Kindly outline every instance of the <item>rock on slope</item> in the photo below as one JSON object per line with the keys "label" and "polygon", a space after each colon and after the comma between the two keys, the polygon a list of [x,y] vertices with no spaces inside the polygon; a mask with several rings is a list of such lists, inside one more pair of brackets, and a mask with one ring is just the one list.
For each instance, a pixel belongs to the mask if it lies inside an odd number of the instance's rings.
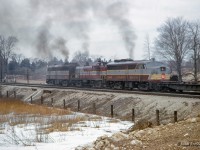
{"label": "rock on slope", "polygon": [[200,149],[200,115],[199,117],[188,119],[174,124],[170,123],[166,125],[162,125],[153,127],[152,128],[148,128],[141,130],[130,131],[126,133],[119,132],[119,133],[114,134],[110,137],[104,136],[100,137],[94,142],[90,145],[87,145],[83,147],[79,147],[75,150],[132,150],[130,149],[139,150],[144,149],[149,150],[153,150],[151,149],[157,150],[164,149],[162,150],[183,149]]}

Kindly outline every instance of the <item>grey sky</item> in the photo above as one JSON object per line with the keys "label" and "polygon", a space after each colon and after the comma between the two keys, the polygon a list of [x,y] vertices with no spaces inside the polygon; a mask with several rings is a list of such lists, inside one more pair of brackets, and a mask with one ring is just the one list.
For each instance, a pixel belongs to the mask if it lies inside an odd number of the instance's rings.
{"label": "grey sky", "polygon": [[[130,53],[128,50],[134,48],[134,59],[143,59],[143,47],[144,39],[147,33],[148,33],[152,42],[157,33],[156,30],[168,17],[177,17],[181,16],[189,20],[198,20],[200,16],[199,10],[200,6],[200,0],[0,0],[0,34],[7,35],[14,35],[19,38],[19,42],[18,46],[21,52],[28,57],[47,57],[46,53],[50,50],[51,56],[62,56],[64,59],[68,53],[61,53],[65,50],[69,50],[69,58],[72,58],[74,52],[78,50],[88,49],[91,55],[99,55],[108,58],[128,58]],[[61,46],[53,46],[57,40],[62,38],[62,51],[55,49]],[[39,42],[39,39],[44,37],[46,38],[43,43]],[[42,52],[43,48],[48,51]],[[64,43],[67,47],[63,47]],[[127,28],[122,28],[124,26]]]}

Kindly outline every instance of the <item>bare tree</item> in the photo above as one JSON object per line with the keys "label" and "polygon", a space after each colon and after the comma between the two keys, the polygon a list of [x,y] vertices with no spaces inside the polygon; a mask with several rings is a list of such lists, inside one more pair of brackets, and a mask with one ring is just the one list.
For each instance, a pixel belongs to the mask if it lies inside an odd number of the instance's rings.
{"label": "bare tree", "polygon": [[188,27],[190,40],[190,48],[192,51],[192,57],[194,68],[193,67],[194,71],[193,73],[195,82],[199,81],[198,80],[197,74],[198,72],[198,64],[199,66],[198,62],[200,55],[200,24],[197,22],[191,22],[193,23],[189,23]]}
{"label": "bare tree", "polygon": [[4,37],[0,35],[0,72],[1,70],[0,74],[1,78],[1,82],[2,82],[4,69],[4,65],[3,52],[5,48],[5,38]]}
{"label": "bare tree", "polygon": [[1,49],[0,52],[0,82],[2,82],[3,74],[3,60],[1,52]]}
{"label": "bare tree", "polygon": [[145,60],[147,57],[150,61],[151,57],[151,50],[150,39],[148,34],[146,34],[144,42],[144,44],[145,56],[144,54]]}
{"label": "bare tree", "polygon": [[14,58],[19,65],[23,59],[24,59],[26,58],[22,55],[24,54],[17,54],[15,53],[11,56]]}
{"label": "bare tree", "polygon": [[12,54],[13,51],[15,47],[18,40],[17,38],[13,36],[10,36],[6,39],[5,48],[3,51],[3,55],[6,66],[7,66],[8,62],[8,59],[11,58]]}
{"label": "bare tree", "polygon": [[175,66],[178,74],[179,80],[180,83],[182,80],[182,63],[184,59],[187,54],[188,53],[190,40],[188,38],[188,29],[187,31],[188,26],[188,22],[182,18],[168,18],[165,23],[159,28],[158,29],[159,34],[156,40],[155,39],[156,52],[157,54],[163,58],[164,58],[169,61],[175,62]]}
{"label": "bare tree", "polygon": [[80,52],[82,51],[77,51],[74,55],[74,56],[71,62],[76,63],[77,63],[81,66],[83,66],[87,65],[91,62],[93,61],[89,58],[89,52],[88,51]]}
{"label": "bare tree", "polygon": [[10,57],[11,59],[12,53],[15,47],[17,42],[18,42],[17,38],[13,36],[9,36],[7,39],[3,36],[0,35],[0,50],[1,66],[1,79],[2,81],[3,73],[4,72],[6,73],[7,71],[8,61]]}

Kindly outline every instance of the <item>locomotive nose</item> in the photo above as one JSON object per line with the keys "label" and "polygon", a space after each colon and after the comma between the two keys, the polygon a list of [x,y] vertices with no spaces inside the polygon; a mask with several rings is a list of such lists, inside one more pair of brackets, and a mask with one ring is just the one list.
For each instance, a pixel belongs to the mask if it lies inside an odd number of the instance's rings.
{"label": "locomotive nose", "polygon": [[162,80],[166,79],[166,77],[165,73],[161,73],[163,74],[161,76]]}

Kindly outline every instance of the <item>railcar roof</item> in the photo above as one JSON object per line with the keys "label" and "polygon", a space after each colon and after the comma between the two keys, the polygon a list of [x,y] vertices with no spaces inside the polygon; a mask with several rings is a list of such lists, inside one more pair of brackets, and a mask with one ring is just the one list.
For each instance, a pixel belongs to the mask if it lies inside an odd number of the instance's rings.
{"label": "railcar roof", "polygon": [[78,66],[77,69],[88,69],[94,67],[92,66]]}
{"label": "railcar roof", "polygon": [[[137,60],[135,61],[131,61],[117,62],[111,62],[107,64],[108,66],[111,65],[120,65],[133,64],[146,64],[152,62],[154,62],[152,60]],[[158,61],[154,61],[155,62],[156,62]]]}
{"label": "railcar roof", "polygon": [[56,65],[46,66],[49,68],[53,68],[66,67],[73,67],[78,65],[76,64],[72,63],[74,64],[70,64],[60,65]]}

